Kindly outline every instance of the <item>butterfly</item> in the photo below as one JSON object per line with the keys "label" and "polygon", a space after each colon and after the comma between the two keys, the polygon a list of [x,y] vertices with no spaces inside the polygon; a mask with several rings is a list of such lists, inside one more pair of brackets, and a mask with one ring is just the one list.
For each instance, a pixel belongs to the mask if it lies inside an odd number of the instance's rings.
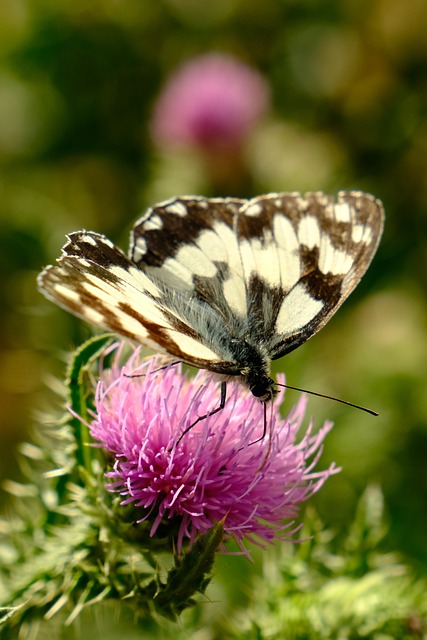
{"label": "butterfly", "polygon": [[[381,202],[371,195],[356,191],[341,191],[336,200],[322,193],[272,193],[247,200],[232,198],[176,197],[151,207],[136,222],[131,232],[129,254],[125,253],[104,236],[94,232],[82,230],[70,234],[56,265],[46,267],[38,277],[39,288],[45,296],[80,318],[192,365],[221,375],[223,380],[237,378],[263,403],[272,400],[276,392],[274,380],[270,377],[271,362],[293,351],[321,329],[353,290],[367,269],[376,251],[383,230],[384,214]],[[226,387],[224,381],[221,388],[221,406],[225,401]]]}

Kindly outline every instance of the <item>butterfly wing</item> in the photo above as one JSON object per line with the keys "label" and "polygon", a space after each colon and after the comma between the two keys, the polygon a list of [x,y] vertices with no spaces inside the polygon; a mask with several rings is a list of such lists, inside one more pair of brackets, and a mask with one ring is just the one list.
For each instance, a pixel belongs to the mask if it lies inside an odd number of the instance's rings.
{"label": "butterfly wing", "polygon": [[182,197],[173,199],[150,208],[135,224],[131,233],[130,248],[130,257],[143,271],[192,297],[204,302],[218,313],[226,323],[237,322],[239,313],[245,314],[247,303],[247,295],[245,277],[235,225],[240,210],[247,201],[235,199],[208,199],[200,197]]}
{"label": "butterfly wing", "polygon": [[382,231],[384,215],[381,203],[372,196],[359,192],[340,192],[337,202],[322,193],[309,193],[302,196],[297,193],[270,194],[247,201],[234,199],[220,200],[191,197],[173,199],[152,208],[136,223],[131,234],[130,257],[141,269],[174,286],[180,288],[195,299],[203,301],[220,316],[229,334],[259,347],[272,359],[277,359],[296,348],[319,330],[329,319],[358,283],[368,267],[376,250]]}
{"label": "butterfly wing", "polygon": [[267,330],[267,349],[271,359],[277,359],[296,348],[321,329],[353,290],[367,269],[376,251],[383,230],[384,214],[381,203],[371,195],[358,192],[339,192],[337,202],[323,193],[291,194],[272,194],[253,199],[243,210],[239,225],[239,238],[244,248],[245,275],[250,292],[248,314],[257,329],[253,332],[261,340],[262,324]]}
{"label": "butterfly wing", "polygon": [[270,194],[247,201],[235,199],[176,198],[152,207],[136,223],[131,234],[129,259],[103,235],[82,231],[71,234],[57,265],[46,268],[39,277],[39,287],[45,295],[77,316],[201,368],[225,374],[247,376],[247,370],[266,365],[269,359],[276,359],[296,348],[322,327],[355,287],[368,267],[380,239],[384,218],[381,203],[372,196],[358,192],[340,192],[337,203],[320,192],[302,195],[295,193]]}
{"label": "butterfly wing", "polygon": [[[161,352],[165,352],[185,362],[201,368],[233,374],[236,365],[224,359],[221,354],[212,350],[204,336],[199,334],[180,314],[179,309],[185,306],[183,296],[148,277],[105,237],[97,233],[81,231],[70,234],[56,266],[49,266],[39,275],[38,284],[44,295],[75,315],[102,328],[112,331]],[[193,313],[201,313],[195,302]]]}

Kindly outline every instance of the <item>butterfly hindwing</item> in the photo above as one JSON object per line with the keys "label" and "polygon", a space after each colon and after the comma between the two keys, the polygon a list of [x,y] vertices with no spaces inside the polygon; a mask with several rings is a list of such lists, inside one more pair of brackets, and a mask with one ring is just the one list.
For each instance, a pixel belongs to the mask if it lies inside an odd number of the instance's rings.
{"label": "butterfly hindwing", "polygon": [[237,318],[238,314],[245,316],[247,303],[247,291],[238,238],[234,227],[238,213],[246,201],[234,199],[208,199],[200,197],[183,197],[173,199],[149,209],[135,224],[131,234],[130,257],[141,269],[175,288],[196,296],[210,306],[226,320]]}

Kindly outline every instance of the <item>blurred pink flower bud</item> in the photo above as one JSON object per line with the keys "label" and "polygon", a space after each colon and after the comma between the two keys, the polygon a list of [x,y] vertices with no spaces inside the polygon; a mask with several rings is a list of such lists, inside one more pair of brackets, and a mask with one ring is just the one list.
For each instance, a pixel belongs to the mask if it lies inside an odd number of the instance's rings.
{"label": "blurred pink flower bud", "polygon": [[159,146],[182,145],[193,145],[209,149],[236,147],[241,145],[251,128],[266,110],[269,102],[269,88],[266,81],[260,73],[228,55],[216,53],[210,53],[194,59],[182,66],[170,79],[166,84],[156,103],[151,128],[153,138]]}

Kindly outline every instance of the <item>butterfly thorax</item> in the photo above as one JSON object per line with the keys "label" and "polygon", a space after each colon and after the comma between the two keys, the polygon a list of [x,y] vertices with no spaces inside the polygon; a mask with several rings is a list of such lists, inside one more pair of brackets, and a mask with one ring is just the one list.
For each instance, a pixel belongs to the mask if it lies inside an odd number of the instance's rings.
{"label": "butterfly thorax", "polygon": [[267,402],[273,399],[276,392],[274,388],[274,382],[269,375],[270,361],[262,346],[257,347],[242,339],[232,339],[229,347],[232,352],[235,361],[239,368],[238,374],[254,396],[258,398],[261,402]]}

